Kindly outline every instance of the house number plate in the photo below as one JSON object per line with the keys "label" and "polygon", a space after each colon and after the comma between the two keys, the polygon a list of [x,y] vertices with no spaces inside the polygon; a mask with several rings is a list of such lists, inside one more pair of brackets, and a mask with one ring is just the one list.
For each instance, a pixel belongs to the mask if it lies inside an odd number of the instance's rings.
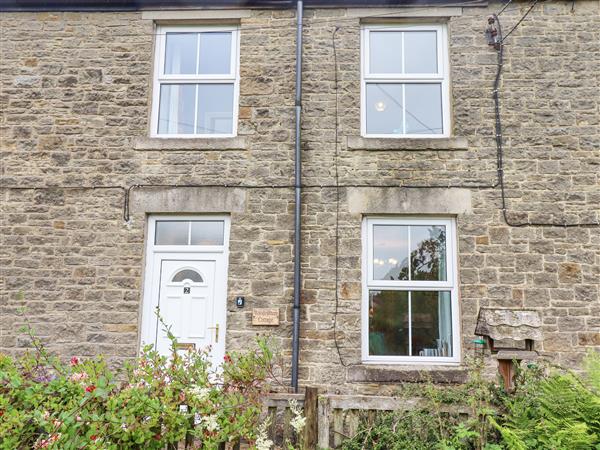
{"label": "house number plate", "polygon": [[183,294],[190,294],[191,292],[191,288],[189,287],[184,287],[183,290]]}

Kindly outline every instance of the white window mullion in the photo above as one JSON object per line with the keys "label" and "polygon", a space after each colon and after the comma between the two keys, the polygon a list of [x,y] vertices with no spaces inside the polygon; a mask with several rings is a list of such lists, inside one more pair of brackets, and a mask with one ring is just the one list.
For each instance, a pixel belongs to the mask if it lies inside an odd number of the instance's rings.
{"label": "white window mullion", "polygon": [[[406,118],[407,114],[406,101],[406,96],[405,91],[406,83],[402,83],[402,100],[403,120],[403,133],[406,134]],[[409,228],[409,237],[410,235],[410,226]],[[410,262],[410,258],[409,256],[409,260]]]}
{"label": "white window mullion", "polygon": [[193,133],[197,135],[198,108],[198,103],[199,99],[198,98],[199,84],[195,84],[195,98],[194,107],[195,105],[194,112],[194,126]]}
{"label": "white window mullion", "polygon": [[412,292],[408,290],[408,347],[409,351],[408,352],[409,356],[413,356],[412,353]]}
{"label": "white window mullion", "polygon": [[412,278],[411,274],[412,272],[411,261],[411,227],[409,224],[407,227],[407,241],[408,253],[407,258],[408,276],[408,280],[412,282]]}
{"label": "white window mullion", "polygon": [[402,53],[401,66],[402,74],[405,74],[405,41],[404,36],[405,38],[405,34],[403,31],[401,34],[401,55]]}

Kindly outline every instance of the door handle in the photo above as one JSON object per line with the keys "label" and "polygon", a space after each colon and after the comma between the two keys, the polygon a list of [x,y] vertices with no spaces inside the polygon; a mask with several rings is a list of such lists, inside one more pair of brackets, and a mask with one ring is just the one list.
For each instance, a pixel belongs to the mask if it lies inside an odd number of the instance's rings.
{"label": "door handle", "polygon": [[208,327],[208,329],[214,329],[215,331],[215,343],[218,343],[219,341],[219,324],[217,323],[215,327]]}

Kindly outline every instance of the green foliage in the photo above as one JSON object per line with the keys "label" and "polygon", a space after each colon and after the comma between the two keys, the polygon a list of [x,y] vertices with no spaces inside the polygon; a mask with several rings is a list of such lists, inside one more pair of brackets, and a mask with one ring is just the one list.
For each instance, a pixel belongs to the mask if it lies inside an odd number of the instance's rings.
{"label": "green foliage", "polygon": [[[261,410],[261,398],[267,388],[266,381],[271,370],[272,354],[265,340],[259,338],[256,350],[228,354],[220,367],[213,368],[206,352],[174,352],[171,357],[160,356],[150,345],[144,348],[140,357],[115,374],[101,358],[83,361],[73,357],[68,365],[48,354],[29,330],[36,351],[18,360],[0,354],[0,450],[45,448],[66,450],[86,448],[90,450],[157,449],[186,440],[201,449],[217,449],[219,443],[254,439]],[[170,335],[174,349],[176,340]]]}
{"label": "green foliage", "polygon": [[380,414],[372,421],[365,421],[356,436],[344,443],[342,449],[347,450],[380,449],[398,450],[402,449],[429,450],[435,449],[442,450],[469,449],[475,448],[490,450],[501,449],[490,445],[498,434],[485,419],[487,415],[494,415],[494,410],[489,406],[495,397],[494,386],[481,377],[481,368],[478,362],[471,362],[472,375],[467,384],[449,387],[436,386],[430,381],[423,384],[409,385],[404,386],[399,395],[407,400],[407,405],[417,397],[418,401],[413,407],[406,410]]}
{"label": "green foliage", "polygon": [[600,357],[597,353],[591,353],[585,360],[586,372],[581,375],[563,370],[530,365],[519,370],[515,379],[516,389],[511,393],[505,392],[499,385],[486,382],[482,377],[481,367],[472,364],[470,380],[466,385],[442,388],[429,383],[404,389],[403,395],[411,398],[420,397],[417,407],[408,410],[381,414],[373,420],[365,421],[356,435],[344,443],[344,450],[373,449],[430,449],[449,450],[470,449],[493,450],[600,450]]}
{"label": "green foliage", "polygon": [[571,450],[600,448],[600,372],[600,356],[596,353],[590,353],[586,359],[586,372],[582,377],[567,371],[555,369],[548,374],[535,366],[518,372],[515,393],[502,397],[502,405],[505,410],[503,422],[493,424],[501,433],[508,449],[560,449]]}

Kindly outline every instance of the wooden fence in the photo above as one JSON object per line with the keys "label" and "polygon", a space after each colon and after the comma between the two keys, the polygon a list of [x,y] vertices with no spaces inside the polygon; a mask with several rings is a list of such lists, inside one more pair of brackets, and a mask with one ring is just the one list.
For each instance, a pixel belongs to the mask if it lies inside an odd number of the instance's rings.
{"label": "wooden fence", "polygon": [[[282,446],[287,439],[295,445],[300,437],[304,441],[304,449],[334,449],[339,447],[344,440],[353,437],[357,432],[362,422],[372,422],[378,413],[385,411],[405,411],[423,407],[422,400],[382,396],[340,395],[326,394],[318,395],[316,389],[308,388],[305,395],[301,394],[271,394],[265,401],[266,413],[271,419],[269,434],[276,446]],[[292,414],[289,408],[289,403],[293,398],[303,409],[307,421],[305,431],[302,437],[295,436],[294,432],[290,425]],[[447,406],[447,412],[468,415],[469,411],[466,407]]]}
{"label": "wooden fence", "polygon": [[[382,396],[342,395],[324,394],[319,395],[316,388],[307,388],[305,394],[270,394],[264,401],[265,408],[264,415],[270,422],[268,433],[276,448],[286,448],[286,440],[296,448],[306,450],[337,449],[344,440],[351,438],[358,432],[361,423],[372,423],[378,414],[385,411],[404,411],[426,407],[421,400]],[[290,406],[290,400],[295,400],[303,411],[306,421],[302,436],[297,436],[290,423],[293,416]],[[469,409],[453,405],[442,408],[445,412],[454,414],[469,415]],[[220,450],[234,450],[245,449],[249,447],[243,443],[232,445],[221,444]],[[182,443],[167,450],[181,450],[194,448],[192,443]]]}

